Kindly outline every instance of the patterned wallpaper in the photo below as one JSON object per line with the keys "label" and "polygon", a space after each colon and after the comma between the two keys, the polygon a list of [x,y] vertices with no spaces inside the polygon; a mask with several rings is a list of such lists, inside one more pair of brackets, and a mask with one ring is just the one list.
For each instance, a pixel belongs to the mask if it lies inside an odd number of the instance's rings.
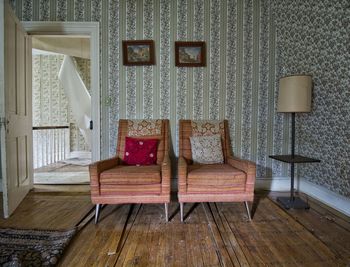
{"label": "patterned wallpaper", "polygon": [[91,63],[90,59],[87,59],[78,57],[74,57],[75,64],[78,72],[86,87],[86,88],[89,92],[91,95],[91,73],[90,75],[91,69]]}
{"label": "patterned wallpaper", "polygon": [[321,164],[305,164],[299,170],[299,175],[314,183],[324,186],[329,189],[350,198],[350,81],[349,77],[350,71],[350,2],[346,0],[326,0],[322,1],[312,0],[307,1],[297,0],[292,1],[284,0],[275,0],[276,22],[279,26],[277,32],[277,66],[277,77],[294,73],[307,73],[312,74],[314,84],[312,113],[296,115],[297,139],[300,153],[320,159]]}
{"label": "patterned wallpaper", "polygon": [[[68,100],[63,89],[59,84],[58,75],[63,60],[63,56],[49,55],[34,55],[32,61],[33,59],[33,126],[51,126],[70,125],[70,151],[90,151],[89,147],[86,143],[79,129],[76,125],[69,105]],[[87,87],[90,88],[90,60],[75,58],[78,67],[78,71]]]}
{"label": "patterned wallpaper", "polygon": [[[289,118],[275,112],[277,97],[278,78],[285,74],[297,72],[310,72],[315,75],[314,108],[313,113],[298,117],[298,136],[300,152],[322,159],[322,164],[302,167],[301,175],[338,193],[349,196],[349,160],[345,144],[349,144],[348,133],[344,127],[349,111],[349,91],[344,85],[348,71],[348,51],[342,52],[348,34],[345,30],[348,22],[348,5],[343,1],[337,1],[263,0],[107,0],[68,0],[46,1],[12,0],[13,7],[21,20],[64,21],[100,21],[101,106],[101,119],[102,129],[108,129],[109,136],[102,134],[102,158],[115,153],[118,118],[170,118],[172,139],[175,156],[177,152],[177,121],[182,118],[207,119],[221,119],[226,117],[229,121],[233,152],[237,155],[258,162],[257,177],[288,176],[288,166],[269,159],[267,155],[288,153],[290,135]],[[122,65],[121,41],[126,39],[154,39],[156,47],[156,65],[144,67],[126,67]],[[208,62],[205,68],[178,68],[174,66],[174,44],[176,40],[202,40],[206,41]]]}

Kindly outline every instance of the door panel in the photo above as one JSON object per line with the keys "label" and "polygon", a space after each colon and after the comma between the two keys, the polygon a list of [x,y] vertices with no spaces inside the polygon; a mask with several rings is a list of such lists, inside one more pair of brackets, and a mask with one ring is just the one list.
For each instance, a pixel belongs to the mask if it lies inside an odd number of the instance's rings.
{"label": "door panel", "polygon": [[12,179],[8,180],[8,186],[9,188],[13,188],[18,186],[18,181],[17,158],[18,153],[17,152],[17,139],[15,138],[10,138],[12,139],[7,138],[6,143],[7,149],[11,151],[13,151],[13,153],[7,154],[7,163],[8,161],[7,168],[7,173],[11,173],[14,178],[15,179]]}
{"label": "door panel", "polygon": [[[32,141],[31,96],[31,63],[31,43],[29,38],[22,28],[20,23],[13,13],[7,2],[2,7],[4,22],[4,35],[2,38],[4,42],[4,55],[0,57],[4,59],[4,82],[0,92],[2,96],[6,99],[5,108],[0,108],[5,113],[0,115],[5,117],[6,125],[5,135],[6,151],[1,152],[3,187],[3,194],[4,216],[7,217],[11,214],[23,199],[28,192],[32,185]],[[2,145],[1,149],[5,149]]]}
{"label": "door panel", "polygon": [[5,81],[7,89],[6,96],[6,110],[12,113],[16,113],[16,106],[17,108],[16,99],[16,88],[15,90],[16,84],[16,63],[15,59],[16,49],[16,24],[12,17],[5,14],[5,42],[4,40],[5,48],[5,72],[6,81]]}
{"label": "door panel", "polygon": [[18,116],[25,116],[26,114],[26,101],[25,101],[27,96],[26,91],[26,82],[25,78],[26,66],[25,49],[26,43],[26,37],[23,33],[23,30],[17,24],[16,31],[16,54],[16,69],[17,73],[16,77],[17,85],[17,103],[16,101],[17,106],[16,108]]}
{"label": "door panel", "polygon": [[28,164],[27,159],[28,151],[27,136],[22,136],[17,139],[18,141],[18,164],[19,168],[18,173],[18,185],[29,185],[28,180]]}

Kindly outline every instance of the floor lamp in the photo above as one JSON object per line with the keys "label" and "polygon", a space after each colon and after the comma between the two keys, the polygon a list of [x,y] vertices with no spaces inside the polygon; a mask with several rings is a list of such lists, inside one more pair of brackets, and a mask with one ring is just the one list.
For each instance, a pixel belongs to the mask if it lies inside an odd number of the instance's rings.
{"label": "floor lamp", "polygon": [[295,154],[295,113],[304,112],[311,112],[311,94],[312,80],[311,76],[305,75],[294,75],[290,76],[284,77],[280,79],[280,85],[278,99],[277,112],[291,113],[292,117],[292,126],[291,155],[294,156]]}
{"label": "floor lamp", "polygon": [[308,75],[294,75],[281,78],[280,83],[278,99],[277,112],[291,113],[292,119],[291,154],[287,155],[275,155],[270,157],[277,160],[291,164],[291,182],[290,197],[280,197],[276,199],[286,208],[309,208],[308,204],[301,200],[302,199],[294,197],[294,163],[304,163],[319,162],[319,160],[294,154],[295,152],[295,113],[306,112],[311,112],[311,99],[312,77]]}

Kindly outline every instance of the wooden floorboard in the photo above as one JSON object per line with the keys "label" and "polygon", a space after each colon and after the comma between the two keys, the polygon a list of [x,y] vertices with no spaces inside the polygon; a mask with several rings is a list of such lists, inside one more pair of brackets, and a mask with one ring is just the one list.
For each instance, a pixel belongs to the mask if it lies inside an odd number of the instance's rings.
{"label": "wooden floorboard", "polygon": [[[235,266],[239,264],[239,260],[236,255],[235,251],[232,247],[230,243],[230,238],[224,228],[221,219],[218,215],[217,209],[215,203],[207,204],[202,204],[206,212],[208,221],[212,230],[213,236],[217,245],[218,253],[220,259],[221,264],[225,266]],[[234,242],[237,242],[233,236]]]}
{"label": "wooden floorboard", "polygon": [[340,216],[314,201],[310,210],[284,210],[275,202],[276,194],[258,196],[253,206],[255,211],[253,220],[249,222],[243,203],[211,203],[185,204],[185,223],[180,223],[178,203],[172,202],[169,207],[170,221],[166,223],[164,217],[164,204],[147,204],[107,205],[102,208],[99,223],[95,225],[93,221],[93,207],[88,194],[68,193],[37,193],[29,194],[11,217],[6,220],[0,218],[0,227],[35,229],[66,229],[79,225],[81,229],[73,239],[61,259],[59,266],[228,266],[350,266],[350,228],[346,217]]}
{"label": "wooden floorboard", "polygon": [[[85,193],[38,193],[30,192],[11,217],[6,220],[0,217],[0,227],[3,228],[7,227],[11,228],[34,229],[43,229],[58,230],[69,229],[77,225],[93,207],[90,200],[90,195]],[[2,213],[2,195],[1,197],[1,215]]]}
{"label": "wooden floorboard", "polygon": [[[341,262],[344,267],[350,265],[350,222],[348,217],[322,204],[311,198],[304,195],[300,196],[312,206],[309,211],[301,210],[288,210],[286,211],[291,217],[295,221],[307,229],[314,236],[326,245],[335,255]],[[281,195],[281,193],[269,193],[270,197],[276,204],[276,199],[277,195]]]}

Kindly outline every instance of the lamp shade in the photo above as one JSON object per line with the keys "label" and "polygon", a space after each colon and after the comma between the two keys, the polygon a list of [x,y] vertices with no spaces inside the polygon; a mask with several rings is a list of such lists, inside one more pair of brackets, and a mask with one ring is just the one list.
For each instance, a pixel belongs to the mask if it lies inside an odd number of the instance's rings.
{"label": "lamp shade", "polygon": [[279,112],[311,112],[311,97],[312,81],[312,77],[308,75],[292,75],[294,76],[289,76],[281,78],[280,81],[277,110]]}

